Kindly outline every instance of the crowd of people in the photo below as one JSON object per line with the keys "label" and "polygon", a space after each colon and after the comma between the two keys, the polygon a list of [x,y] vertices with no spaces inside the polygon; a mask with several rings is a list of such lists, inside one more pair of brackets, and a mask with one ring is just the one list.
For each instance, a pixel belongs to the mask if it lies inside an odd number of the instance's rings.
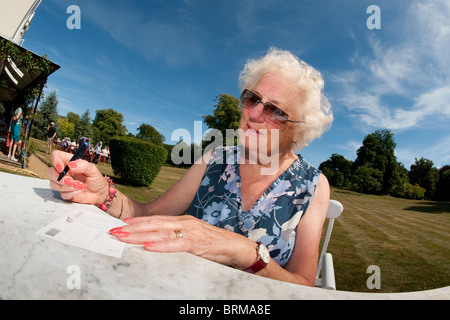
{"label": "crowd of people", "polygon": [[[96,163],[110,163],[110,154],[109,147],[103,145],[102,141],[100,141],[94,145],[90,143],[90,139],[85,137],[80,138],[78,142],[66,136],[63,140],[57,137],[57,130],[54,122],[50,122],[46,129],[46,153],[51,154],[54,145],[57,150],[59,150],[71,153],[75,153],[81,143],[88,141],[88,147],[85,154],[84,159],[90,162]],[[17,162],[23,154],[22,150],[24,138],[30,128],[30,122],[27,116],[23,115],[23,106],[16,108],[11,118],[10,125],[5,127],[3,131],[7,133],[6,142],[6,151],[8,151],[7,158]]]}
{"label": "crowd of people", "polygon": [[78,142],[72,141],[69,137],[65,137],[62,141],[58,142],[57,140],[57,149],[67,152],[71,153],[75,153],[81,143],[82,144],[88,142],[85,154],[84,159],[88,161],[96,164],[102,162],[106,163],[110,163],[110,151],[108,146],[103,146],[102,141],[98,142],[94,147],[89,138],[83,137],[78,140]]}

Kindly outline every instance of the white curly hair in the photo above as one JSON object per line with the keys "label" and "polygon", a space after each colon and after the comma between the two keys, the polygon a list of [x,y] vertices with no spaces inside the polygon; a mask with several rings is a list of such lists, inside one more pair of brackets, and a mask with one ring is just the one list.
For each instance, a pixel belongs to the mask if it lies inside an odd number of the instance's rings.
{"label": "white curly hair", "polygon": [[239,81],[241,89],[252,89],[264,73],[270,73],[279,75],[291,81],[298,91],[300,104],[297,106],[299,115],[303,118],[304,123],[295,124],[298,128],[294,135],[301,137],[294,144],[294,149],[298,151],[305,146],[309,145],[313,140],[320,137],[325,130],[329,129],[333,120],[333,116],[330,103],[323,93],[324,85],[324,81],[321,73],[288,51],[281,50],[276,48],[270,48],[268,52],[264,57],[257,59],[252,59],[247,62],[240,74]]}

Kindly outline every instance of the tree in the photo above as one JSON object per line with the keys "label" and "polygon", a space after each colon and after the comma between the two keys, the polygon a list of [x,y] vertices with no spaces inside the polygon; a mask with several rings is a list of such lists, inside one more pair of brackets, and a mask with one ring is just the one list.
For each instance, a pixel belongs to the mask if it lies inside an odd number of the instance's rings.
{"label": "tree", "polygon": [[61,132],[57,121],[58,119],[58,112],[57,110],[58,102],[55,91],[51,92],[39,106],[39,113],[35,117],[34,122],[35,124],[33,132],[33,136],[39,139],[45,140],[47,136],[47,129],[51,122],[54,122],[57,130],[57,135]]}
{"label": "tree", "polygon": [[94,140],[96,140],[91,142],[97,143],[102,140],[103,145],[109,145],[110,138],[114,136],[125,136],[127,131],[126,127],[122,123],[124,119],[122,114],[110,108],[110,109],[97,110],[96,115],[93,122]]}
{"label": "tree", "polygon": [[398,166],[397,179],[393,188],[393,195],[397,197],[406,197],[407,195],[408,190],[410,190],[410,186],[408,174],[409,174],[408,170],[406,169],[402,163],[398,163]]}
{"label": "tree", "polygon": [[393,134],[390,130],[378,130],[373,133],[366,136],[361,147],[357,150],[357,157],[354,163],[354,171],[363,166],[369,167],[379,171],[381,175],[379,179],[381,185],[380,192],[386,194],[391,193],[398,179],[399,164],[394,153],[396,145],[394,141]]}
{"label": "tree", "polygon": [[136,136],[137,138],[148,141],[157,145],[163,146],[165,139],[165,137],[152,126],[144,123],[138,128],[138,132]]}
{"label": "tree", "polygon": [[216,129],[220,131],[222,135],[224,146],[226,143],[226,130],[229,129],[236,130],[239,126],[241,115],[241,111],[239,107],[239,100],[236,98],[228,94],[220,94],[213,100],[218,102],[217,103],[214,110],[212,115],[204,115],[203,118],[208,127],[212,129]]}
{"label": "tree", "polygon": [[79,121],[75,124],[74,135],[74,139],[78,140],[82,137],[87,137],[91,139],[93,138],[93,127],[92,127],[90,115],[89,110],[85,110],[87,111],[82,114],[80,121]]}
{"label": "tree", "polygon": [[68,112],[67,114],[67,118],[70,124],[71,123],[73,126],[73,133],[71,136],[67,136],[70,137],[72,139],[78,139],[80,136],[81,138],[81,132],[77,132],[77,128],[79,131],[79,123],[81,120],[79,115],[75,113],[71,112]]}
{"label": "tree", "polygon": [[450,201],[450,165],[447,165],[442,167],[439,171],[439,179],[436,190],[435,195],[435,199],[441,201]]}
{"label": "tree", "polygon": [[409,183],[408,183],[404,197],[410,199],[423,199],[425,195],[425,189],[421,187],[417,184],[413,185]]}
{"label": "tree", "polygon": [[341,155],[334,153],[328,161],[322,162],[319,166],[319,170],[321,170],[327,177],[331,185],[335,186],[340,188],[344,186],[349,182],[351,177],[352,167],[353,162],[349,160],[345,159],[345,157]]}
{"label": "tree", "polygon": [[354,173],[354,180],[359,187],[361,193],[379,193],[382,189],[382,185],[381,181],[383,175],[381,171],[370,166],[366,163],[358,168]]}
{"label": "tree", "polygon": [[77,139],[82,136],[79,136],[81,135],[75,133],[75,129],[80,120],[80,116],[78,114],[71,112],[69,112],[65,118],[60,118],[58,121],[60,127],[61,139],[65,137],[68,137],[72,139],[72,140]]}
{"label": "tree", "polygon": [[71,123],[68,118],[60,118],[58,121],[58,122],[60,129],[61,139],[65,138],[63,137],[68,137],[72,139],[73,139],[74,135],[75,124]]}
{"label": "tree", "polygon": [[436,190],[436,186],[439,180],[439,172],[434,166],[433,161],[426,159],[422,157],[421,159],[415,159],[415,163],[411,165],[409,175],[410,183],[419,185],[425,189],[425,197],[428,199],[432,199],[434,196]]}

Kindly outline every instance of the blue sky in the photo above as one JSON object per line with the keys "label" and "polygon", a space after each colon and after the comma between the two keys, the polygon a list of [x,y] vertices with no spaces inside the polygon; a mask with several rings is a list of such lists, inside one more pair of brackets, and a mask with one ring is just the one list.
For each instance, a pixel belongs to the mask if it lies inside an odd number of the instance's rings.
{"label": "blue sky", "polygon": [[[325,0],[135,0],[131,1],[105,0],[43,0],[25,37],[24,47],[40,55],[45,54],[62,68],[50,77],[45,92],[55,91],[59,100],[58,112],[62,115],[72,112],[81,114],[89,108],[92,119],[98,109],[112,108],[124,115],[124,125],[134,134],[141,123],[147,123],[158,129],[166,137],[166,143],[173,144],[177,141],[171,141],[172,132],[180,128],[188,129],[194,137],[194,121],[202,121],[202,115],[212,114],[216,96],[224,92],[239,97],[238,75],[247,59],[263,56],[271,46],[289,50],[323,73],[325,81],[325,93],[331,102],[335,119],[331,129],[300,153],[315,167],[336,152],[353,161],[365,135],[380,129],[390,129],[395,135],[397,159],[409,169],[415,158],[424,157],[433,161],[437,167],[450,163],[450,38],[450,2],[446,0],[401,1]],[[66,11],[68,5],[77,5],[81,10],[81,29],[68,30],[66,22],[70,15]],[[378,4],[381,14],[381,29],[368,29],[366,23],[371,14],[366,13],[367,7]]]}

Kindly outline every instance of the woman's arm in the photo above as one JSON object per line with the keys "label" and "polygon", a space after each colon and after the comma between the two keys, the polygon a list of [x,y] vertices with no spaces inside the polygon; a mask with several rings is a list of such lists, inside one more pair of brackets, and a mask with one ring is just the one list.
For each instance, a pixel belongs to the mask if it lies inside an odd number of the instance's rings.
{"label": "woman's arm", "polygon": [[13,120],[15,121],[19,119],[22,114],[23,113],[19,111],[16,115],[13,116]]}
{"label": "woman's arm", "polygon": [[295,245],[289,261],[284,269],[272,261],[267,265],[266,269],[261,270],[259,275],[275,279],[304,285],[315,286],[315,277],[319,255],[319,246],[324,222],[326,218],[330,196],[330,190],[328,182],[325,176],[321,173],[314,195],[308,208],[301,219],[297,227]]}
{"label": "woman's arm", "polygon": [[201,158],[189,168],[177,183],[176,183],[168,190],[155,200],[146,204],[145,209],[146,215],[181,215],[185,214],[195,195],[200,185],[208,163],[212,154],[208,153]]}
{"label": "woman's arm", "polygon": [[[190,216],[173,217],[153,216],[127,220],[129,225],[111,230],[110,232],[122,241],[129,243],[144,244],[145,249],[156,252],[163,252],[186,251],[210,260],[244,270],[254,264],[257,260],[256,243],[248,238],[230,231],[210,225],[203,221]],[[268,278],[310,286],[314,286],[320,239],[329,201],[329,186],[325,176],[321,175],[314,195],[304,217],[300,221],[297,230],[296,244],[290,260],[284,269],[271,259],[266,268],[262,269],[257,274]],[[180,231],[183,237],[177,239],[175,231]]]}
{"label": "woman's arm", "polygon": [[[69,161],[73,155],[69,153],[58,151],[54,151],[51,156],[54,167],[49,168],[48,174],[50,179],[50,185],[52,189],[60,192],[63,199],[80,203],[91,204],[98,206],[105,202],[108,192],[109,186],[103,176],[94,164],[88,162],[83,160]],[[185,213],[193,198],[199,186],[211,154],[208,154],[203,157],[188,170],[180,180],[165,193],[155,200],[147,203],[140,203],[128,197],[119,191],[117,191],[117,195],[113,200],[109,209],[109,213],[113,216],[122,219],[132,217],[151,215],[180,215]],[[56,181],[59,174],[63,169],[66,163],[68,163],[70,170],[60,182]]]}

